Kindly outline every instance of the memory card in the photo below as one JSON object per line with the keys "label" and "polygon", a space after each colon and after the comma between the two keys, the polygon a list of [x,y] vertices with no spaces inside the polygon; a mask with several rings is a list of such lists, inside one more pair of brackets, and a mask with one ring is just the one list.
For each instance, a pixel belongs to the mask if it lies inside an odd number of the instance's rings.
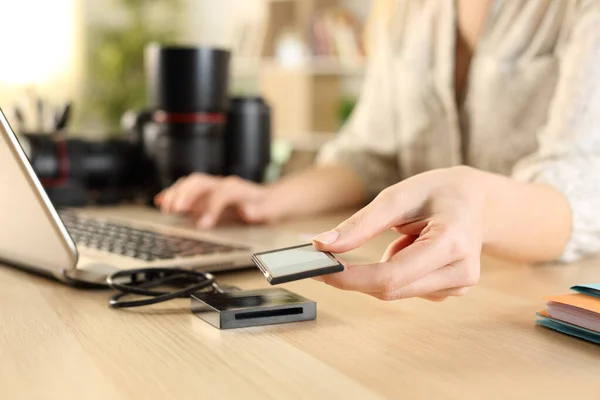
{"label": "memory card", "polygon": [[265,276],[269,283],[273,285],[307,278],[329,274],[343,271],[344,267],[332,253],[317,250],[312,244],[305,244],[252,254],[252,260],[262,272]]}

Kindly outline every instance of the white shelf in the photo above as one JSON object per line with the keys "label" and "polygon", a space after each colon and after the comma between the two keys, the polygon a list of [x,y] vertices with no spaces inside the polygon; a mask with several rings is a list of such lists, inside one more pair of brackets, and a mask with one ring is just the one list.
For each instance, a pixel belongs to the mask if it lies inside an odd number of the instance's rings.
{"label": "white shelf", "polygon": [[261,67],[261,63],[260,59],[256,58],[237,58],[233,57],[231,64],[232,75],[235,77],[257,77],[260,75]]}
{"label": "white shelf", "polygon": [[317,151],[328,142],[332,140],[337,136],[337,132],[301,132],[279,131],[274,137],[276,141],[290,145],[293,149],[301,151],[308,151],[312,152]]}
{"label": "white shelf", "polygon": [[353,77],[359,77],[363,75],[365,70],[364,65],[347,65],[334,58],[315,58],[293,65],[280,64],[277,60],[269,59],[262,60],[258,59],[243,59],[233,60],[232,65],[233,74],[237,77],[242,77],[259,76],[262,71],[271,72],[278,72],[293,71],[316,75],[335,75]]}
{"label": "white shelf", "polygon": [[294,65],[285,65],[280,63],[275,60],[270,60],[263,63],[263,67],[267,69],[274,69],[300,71],[317,75],[346,75],[344,76],[361,75],[364,73],[364,67],[361,65],[347,65],[334,58],[314,58]]}

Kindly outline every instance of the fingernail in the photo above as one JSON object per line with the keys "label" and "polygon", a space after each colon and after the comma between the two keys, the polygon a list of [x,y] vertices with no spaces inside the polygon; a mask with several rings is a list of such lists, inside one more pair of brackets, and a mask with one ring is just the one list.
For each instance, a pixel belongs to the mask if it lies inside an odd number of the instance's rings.
{"label": "fingernail", "polygon": [[322,233],[313,238],[313,240],[324,244],[330,244],[336,241],[339,237],[339,233],[336,231],[329,231]]}

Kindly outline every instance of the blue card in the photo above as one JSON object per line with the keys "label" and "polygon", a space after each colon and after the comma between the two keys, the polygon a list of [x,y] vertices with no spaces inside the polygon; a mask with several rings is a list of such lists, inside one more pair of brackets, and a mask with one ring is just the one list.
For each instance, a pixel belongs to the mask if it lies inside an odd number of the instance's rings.
{"label": "blue card", "polygon": [[577,337],[596,344],[600,344],[600,334],[591,330],[561,321],[547,317],[543,315],[538,313],[537,315],[542,319],[536,321],[539,325],[544,326],[553,330],[572,336]]}
{"label": "blue card", "polygon": [[587,284],[585,285],[577,285],[570,288],[570,289],[582,294],[600,298],[600,284]]}

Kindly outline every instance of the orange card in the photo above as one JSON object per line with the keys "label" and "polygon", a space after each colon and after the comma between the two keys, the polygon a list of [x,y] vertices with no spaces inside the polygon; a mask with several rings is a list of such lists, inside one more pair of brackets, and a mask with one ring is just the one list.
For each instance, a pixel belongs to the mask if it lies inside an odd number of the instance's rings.
{"label": "orange card", "polygon": [[600,314],[600,298],[585,295],[577,293],[572,294],[568,294],[552,296],[545,297],[544,299],[549,301],[563,304],[584,309],[596,313]]}

